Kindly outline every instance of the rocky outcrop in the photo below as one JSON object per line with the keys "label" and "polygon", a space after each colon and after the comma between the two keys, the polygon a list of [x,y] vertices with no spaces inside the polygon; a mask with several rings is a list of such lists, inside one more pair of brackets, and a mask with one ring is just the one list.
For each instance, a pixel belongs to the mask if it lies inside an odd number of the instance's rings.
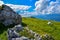
{"label": "rocky outcrop", "polygon": [[2,5],[2,9],[0,11],[0,22],[1,22],[6,26],[12,24],[21,24],[22,20],[21,16],[12,10],[9,6],[5,5]]}

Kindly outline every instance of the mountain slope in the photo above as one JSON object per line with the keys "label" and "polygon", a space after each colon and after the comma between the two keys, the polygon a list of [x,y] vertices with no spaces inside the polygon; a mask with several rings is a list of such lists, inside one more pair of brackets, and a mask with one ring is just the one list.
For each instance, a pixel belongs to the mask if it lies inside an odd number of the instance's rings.
{"label": "mountain slope", "polygon": [[40,15],[34,16],[34,17],[43,19],[48,20],[60,21],[60,14],[48,14],[44,15]]}
{"label": "mountain slope", "polygon": [[[53,23],[53,25],[48,25],[47,23],[49,22],[47,20],[36,19],[36,18],[22,18],[22,21],[24,23],[23,26],[27,25],[30,30],[33,30],[34,32],[38,33],[38,34],[43,35],[46,34],[46,33],[50,35],[52,35],[55,40],[60,40],[60,22],[51,21]],[[0,25],[0,28],[2,29],[0,30],[2,33],[0,33],[0,37],[2,40],[7,40],[7,28],[1,28],[1,25]],[[23,36],[29,36],[28,33],[26,31],[25,32],[23,32],[23,34],[22,34]],[[1,31],[1,30],[4,30],[4,32]],[[4,27],[3,25],[2,27]],[[11,27],[11,26],[10,27]],[[13,27],[13,26],[12,26]],[[4,29],[5,29],[5,30]],[[24,34],[24,35],[23,34]]]}
{"label": "mountain slope", "polygon": [[47,33],[48,34],[49,34],[53,36],[55,40],[60,40],[60,22],[58,22],[52,21],[53,25],[48,25],[48,23],[47,25],[48,21],[39,19],[33,18],[23,18],[23,23],[27,24],[27,25],[29,28],[30,29],[37,33],[40,33],[38,34],[43,35]]}

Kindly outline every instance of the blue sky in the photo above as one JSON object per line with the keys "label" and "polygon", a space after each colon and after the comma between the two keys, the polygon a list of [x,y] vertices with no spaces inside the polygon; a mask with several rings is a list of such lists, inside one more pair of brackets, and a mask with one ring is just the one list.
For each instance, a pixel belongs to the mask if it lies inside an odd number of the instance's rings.
{"label": "blue sky", "polygon": [[[37,0],[2,0],[5,2],[3,3],[13,4],[24,5],[34,6],[36,1],[39,1]],[[57,1],[55,0],[50,0],[53,1]]]}
{"label": "blue sky", "polygon": [[[29,9],[31,10],[35,8],[35,2],[39,0],[2,0],[5,2],[3,3],[12,4],[20,5],[24,5],[33,6]],[[53,1],[57,1],[55,0],[50,0]]]}
{"label": "blue sky", "polygon": [[3,3],[12,4],[21,5],[25,5],[32,6],[30,9],[31,12],[35,7],[35,2],[39,0],[2,0],[5,2]]}
{"label": "blue sky", "polygon": [[25,5],[29,5],[30,6],[34,5],[37,0],[2,0],[6,3],[13,4]]}
{"label": "blue sky", "polygon": [[42,15],[47,14],[59,14],[60,12],[60,0],[2,0],[2,1],[5,5],[10,6],[13,10],[17,12],[23,16],[27,16],[36,15],[44,14]]}

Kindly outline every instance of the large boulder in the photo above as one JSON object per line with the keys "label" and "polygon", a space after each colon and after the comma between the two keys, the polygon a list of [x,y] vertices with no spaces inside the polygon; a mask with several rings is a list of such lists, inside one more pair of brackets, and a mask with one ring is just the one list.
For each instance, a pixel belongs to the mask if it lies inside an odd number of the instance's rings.
{"label": "large boulder", "polygon": [[12,24],[21,24],[22,20],[22,18],[19,14],[12,10],[9,6],[5,5],[2,5],[2,9],[0,11],[0,22],[1,22],[6,26]]}

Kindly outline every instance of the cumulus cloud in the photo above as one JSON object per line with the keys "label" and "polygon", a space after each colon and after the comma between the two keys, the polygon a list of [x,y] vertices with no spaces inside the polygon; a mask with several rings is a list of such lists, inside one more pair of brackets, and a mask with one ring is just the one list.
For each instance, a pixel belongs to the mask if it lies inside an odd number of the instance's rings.
{"label": "cumulus cloud", "polygon": [[0,1],[0,5],[4,4],[10,7],[14,10],[16,11],[19,10],[29,10],[27,9],[31,8],[31,6],[23,5],[18,5],[10,4],[6,4],[1,0]]}
{"label": "cumulus cloud", "polygon": [[60,13],[60,3],[56,1],[57,2],[50,2],[50,5],[47,10],[47,13]]}
{"label": "cumulus cloud", "polygon": [[[32,15],[29,13],[32,13],[27,11],[30,7],[31,9],[31,6],[23,5],[18,5],[10,4],[6,4],[2,1],[0,0],[0,5],[4,4],[10,7],[15,11],[17,12],[18,10],[19,12],[23,17],[25,14],[25,16]],[[21,13],[22,13],[23,14],[21,14]]]}
{"label": "cumulus cloud", "polygon": [[36,2],[35,5],[36,8],[34,10],[36,11],[32,12],[23,12],[25,13],[21,15],[23,16],[31,16],[43,14],[56,14],[60,13],[60,4],[59,0],[54,1],[56,2],[52,1],[50,3],[50,0],[40,0]]}
{"label": "cumulus cloud", "polygon": [[31,6],[22,5],[18,5],[10,4],[5,4],[10,7],[14,10],[28,10]]}
{"label": "cumulus cloud", "polygon": [[60,0],[56,0],[54,3],[54,1],[46,0],[38,0],[40,1],[36,1],[35,6],[35,7],[34,11],[30,12],[26,12],[26,11],[22,14],[20,15],[25,16],[33,16],[43,14],[59,14],[60,12]]}
{"label": "cumulus cloud", "polygon": [[40,0],[36,2],[35,5],[36,8],[34,10],[41,14],[47,14],[56,13],[60,13],[60,0],[56,0],[56,2],[51,1],[50,3],[50,0]]}
{"label": "cumulus cloud", "polygon": [[10,6],[12,9],[16,11],[21,11],[19,13],[23,16],[32,16],[42,14],[51,14],[56,13],[60,13],[60,0],[56,0],[55,2],[48,0],[38,0],[40,1],[36,1],[35,5],[35,9],[31,12],[28,11],[29,8],[31,8],[31,6],[21,5],[7,4],[4,4]]}
{"label": "cumulus cloud", "polygon": [[48,7],[49,3],[50,0],[40,0],[36,2],[35,5],[36,6],[35,10],[41,13],[43,12],[44,13],[46,8]]}

